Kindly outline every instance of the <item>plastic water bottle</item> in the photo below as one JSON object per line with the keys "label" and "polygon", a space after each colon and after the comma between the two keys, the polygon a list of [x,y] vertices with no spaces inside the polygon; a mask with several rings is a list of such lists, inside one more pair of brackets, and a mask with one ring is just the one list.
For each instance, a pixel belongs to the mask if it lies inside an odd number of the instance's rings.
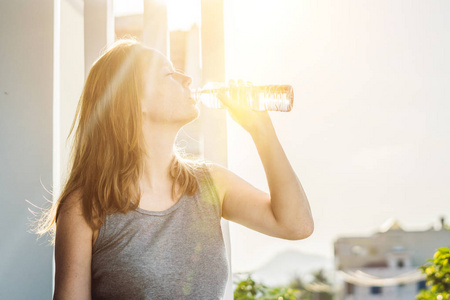
{"label": "plastic water bottle", "polygon": [[240,105],[249,107],[255,111],[271,111],[290,112],[293,106],[293,99],[294,95],[292,86],[288,85],[254,85],[250,82],[244,82],[239,80],[237,84],[231,79],[228,84],[219,82],[210,82],[200,89],[192,89],[192,97],[195,101],[200,102],[204,105],[210,108],[224,109],[225,107],[217,96],[217,95],[221,89],[225,89],[225,92],[230,99]]}

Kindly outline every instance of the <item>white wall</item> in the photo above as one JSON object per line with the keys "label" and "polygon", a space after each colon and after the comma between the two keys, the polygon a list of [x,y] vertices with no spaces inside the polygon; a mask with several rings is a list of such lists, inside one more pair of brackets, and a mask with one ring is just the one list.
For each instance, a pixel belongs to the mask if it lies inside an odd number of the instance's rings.
{"label": "white wall", "polygon": [[[36,243],[36,236],[28,232],[28,220],[31,216],[27,209],[30,205],[26,203],[25,198],[38,205],[44,204],[43,196],[50,198],[41,185],[40,180],[47,188],[52,186],[52,151],[53,47],[53,1],[12,1],[2,0],[0,4],[0,37],[1,43],[0,68],[0,198],[2,202],[0,213],[0,299],[50,299],[52,290],[52,248]],[[40,244],[46,244],[42,239]]]}
{"label": "white wall", "polygon": [[[450,87],[448,83],[450,78],[450,18],[450,1],[331,1],[277,1],[231,0],[227,4],[226,25],[227,77],[270,83],[291,83],[294,87],[295,96],[293,112],[270,114],[283,147],[305,189],[310,201],[315,220],[315,232],[308,240],[291,242],[268,237],[230,223],[233,251],[232,255],[234,271],[256,268],[284,247],[333,257],[332,242],[338,235],[371,233],[388,217],[397,217],[406,229],[425,229],[437,222],[441,214],[450,219],[450,192],[448,188],[450,175]],[[229,167],[252,184],[268,192],[264,171],[250,136],[234,123],[229,121]]]}
{"label": "white wall", "polygon": [[65,144],[67,138],[84,81],[83,12],[83,0],[48,1],[0,1],[0,38],[2,42],[0,60],[1,69],[0,74],[0,194],[3,204],[0,214],[0,235],[4,238],[0,243],[0,299],[48,299],[52,298],[53,268],[53,249],[45,238],[36,242],[36,235],[30,233],[32,216],[28,209],[40,211],[24,200],[41,207],[49,207],[44,197],[51,201],[53,197],[44,190],[48,188],[57,197],[60,183],[66,174],[70,143]]}

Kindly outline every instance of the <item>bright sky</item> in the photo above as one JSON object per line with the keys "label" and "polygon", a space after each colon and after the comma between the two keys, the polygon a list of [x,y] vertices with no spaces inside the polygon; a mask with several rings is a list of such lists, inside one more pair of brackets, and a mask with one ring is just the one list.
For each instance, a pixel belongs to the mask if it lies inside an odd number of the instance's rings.
{"label": "bright sky", "polygon": [[[389,1],[287,1],[229,0],[227,6],[226,45],[228,78],[242,78],[256,82],[292,83],[295,92],[294,107],[290,113],[270,113],[283,147],[307,193],[315,219],[315,234],[306,240],[294,242],[275,239],[249,230],[239,225],[231,224],[233,266],[242,270],[255,268],[282,249],[288,248],[333,257],[333,240],[342,235],[364,235],[373,233],[387,218],[396,217],[406,229],[427,229],[436,223],[442,214],[450,221],[450,93],[450,58],[450,21],[446,16],[450,9],[450,3],[444,0],[431,2]],[[249,135],[231,121],[229,127],[229,168],[257,187],[268,192],[265,175],[255,147]]]}
{"label": "bright sky", "polygon": [[[186,30],[190,29],[191,25],[195,23],[200,24],[200,0],[160,0],[158,1],[166,3],[168,12],[168,24],[169,30]],[[143,13],[144,0],[114,0],[113,4],[115,13],[116,16]]]}
{"label": "bright sky", "polygon": [[[294,86],[295,95],[293,111],[286,113],[270,113],[283,147],[309,198],[315,219],[315,233],[305,241],[287,241],[268,237],[230,222],[233,271],[242,271],[257,268],[279,251],[290,249],[333,257],[333,240],[342,235],[365,235],[373,233],[387,218],[394,217],[407,229],[429,229],[443,214],[450,222],[450,100],[450,58],[450,20],[447,16],[450,9],[450,2],[443,0],[421,2],[380,0],[376,1],[297,1],[225,0],[227,78],[237,78],[264,83],[286,83]],[[229,118],[229,168],[255,186],[269,192],[264,171],[255,147],[249,135]],[[171,25],[174,19],[181,24],[191,23],[183,19],[191,14],[199,19],[199,14],[188,13],[189,1],[184,0],[169,8],[169,28],[185,25]],[[116,1],[116,10],[125,11],[124,2],[131,9],[136,1]],[[184,14],[173,18],[174,7]]]}

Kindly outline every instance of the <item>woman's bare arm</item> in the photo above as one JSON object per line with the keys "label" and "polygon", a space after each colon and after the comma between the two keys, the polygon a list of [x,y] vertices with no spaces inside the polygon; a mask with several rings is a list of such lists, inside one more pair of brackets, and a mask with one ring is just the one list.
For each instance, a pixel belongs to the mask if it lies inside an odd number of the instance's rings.
{"label": "woman's bare arm", "polygon": [[270,195],[261,191],[227,169],[216,165],[212,167],[212,172],[218,183],[222,198],[222,214],[224,218],[236,222],[265,234],[286,239],[303,239],[311,235],[314,229],[314,224],[309,202],[301,184],[286,155],[279,141],[269,115],[267,111],[256,112],[247,107],[238,105],[236,101],[232,101],[225,93],[219,93],[218,97],[226,106],[231,117],[250,134],[256,146],[265,171],[270,191]]}
{"label": "woman's bare arm", "polygon": [[55,284],[54,299],[91,299],[91,268],[92,246],[92,236],[93,232],[91,228],[87,223],[82,215],[81,200],[78,193],[74,193],[66,201],[60,212],[56,228],[55,253]]}

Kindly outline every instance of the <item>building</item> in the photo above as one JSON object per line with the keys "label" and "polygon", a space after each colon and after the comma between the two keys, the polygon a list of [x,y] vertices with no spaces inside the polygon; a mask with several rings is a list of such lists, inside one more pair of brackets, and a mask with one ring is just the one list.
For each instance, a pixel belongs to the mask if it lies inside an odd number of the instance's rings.
{"label": "building", "polygon": [[390,219],[376,232],[370,236],[364,237],[339,237],[334,244],[336,273],[343,281],[344,285],[339,299],[352,300],[368,300],[375,299],[398,300],[414,299],[420,290],[426,288],[425,281],[425,275],[417,268],[426,263],[426,260],[432,257],[438,248],[450,246],[450,231],[446,229],[443,217],[440,228],[436,230],[433,227],[424,231],[407,231],[402,228],[397,220]]}

